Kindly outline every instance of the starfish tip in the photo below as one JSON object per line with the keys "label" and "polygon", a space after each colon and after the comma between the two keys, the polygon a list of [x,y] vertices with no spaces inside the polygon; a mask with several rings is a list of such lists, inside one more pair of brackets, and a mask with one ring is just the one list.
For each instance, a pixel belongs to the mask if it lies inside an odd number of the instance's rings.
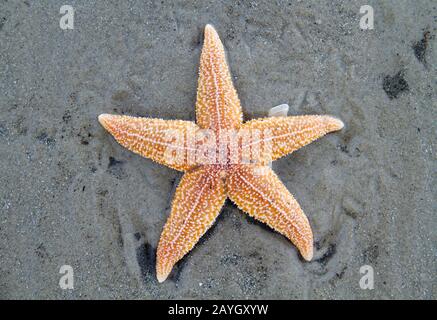
{"label": "starfish tip", "polygon": [[157,273],[157,279],[159,283],[161,283],[165,281],[167,279],[168,275],[169,274],[163,274]]}
{"label": "starfish tip", "polygon": [[312,260],[313,256],[313,248],[311,247],[307,252],[303,253],[302,252],[302,256],[307,262],[308,260],[308,262]]}
{"label": "starfish tip", "polygon": [[212,24],[206,24],[205,29],[205,31],[210,30],[215,30],[215,29]]}
{"label": "starfish tip", "polygon": [[345,125],[344,126],[344,122],[337,118],[334,118],[334,119],[336,123],[336,125],[338,129],[339,130],[343,129]]}
{"label": "starfish tip", "polygon": [[101,125],[105,128],[108,128],[108,124],[112,116],[109,114],[101,114],[98,116],[98,120]]}
{"label": "starfish tip", "polygon": [[98,117],[99,122],[101,123],[105,121],[108,117],[110,115],[106,114],[100,114]]}
{"label": "starfish tip", "polygon": [[207,37],[214,36],[218,37],[217,31],[216,30],[213,25],[209,24],[208,23],[205,27],[205,36]]}

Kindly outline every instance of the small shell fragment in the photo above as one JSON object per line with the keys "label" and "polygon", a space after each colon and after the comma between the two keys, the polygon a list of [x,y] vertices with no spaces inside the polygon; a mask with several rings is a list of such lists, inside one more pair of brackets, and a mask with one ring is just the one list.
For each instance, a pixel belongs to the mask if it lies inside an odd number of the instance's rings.
{"label": "small shell fragment", "polygon": [[289,105],[287,104],[281,104],[270,109],[268,113],[268,116],[271,117],[282,117],[287,116],[289,109]]}

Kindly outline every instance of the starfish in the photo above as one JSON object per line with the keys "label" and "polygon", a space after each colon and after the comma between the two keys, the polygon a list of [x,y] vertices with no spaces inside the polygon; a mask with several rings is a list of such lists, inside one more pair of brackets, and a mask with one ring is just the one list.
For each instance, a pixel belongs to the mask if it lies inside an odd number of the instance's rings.
{"label": "starfish", "polygon": [[215,29],[210,25],[206,25],[204,33],[204,44],[201,52],[196,103],[196,122],[102,114],[98,118],[103,127],[123,146],[136,153],[184,173],[175,193],[170,215],[163,229],[157,250],[156,269],[158,282],[162,282],[167,278],[175,264],[190,251],[214,222],[227,198],[234,202],[240,209],[288,238],[298,249],[305,260],[310,261],[313,256],[313,234],[308,220],[298,203],[269,166],[270,162],[289,154],[328,133],[343,128],[342,120],[326,115],[308,115],[260,118],[243,123],[242,108],[228,68],[223,45]]}

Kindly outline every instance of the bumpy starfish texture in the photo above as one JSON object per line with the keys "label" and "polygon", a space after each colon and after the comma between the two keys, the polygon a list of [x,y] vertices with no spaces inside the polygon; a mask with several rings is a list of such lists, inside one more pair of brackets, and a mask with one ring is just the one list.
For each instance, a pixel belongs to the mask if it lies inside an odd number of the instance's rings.
{"label": "bumpy starfish texture", "polygon": [[[163,282],[169,275],[173,267],[183,256],[189,252],[214,222],[227,198],[231,199],[240,209],[287,237],[299,250],[305,260],[311,260],[313,255],[313,235],[307,218],[294,198],[267,164],[304,146],[327,133],[342,129],[343,123],[335,117],[318,115],[264,118],[243,123],[241,106],[237,93],[233,85],[223,46],[216,31],[210,24],[205,29],[205,38],[200,60],[196,109],[197,124],[189,121],[142,118],[103,114],[98,119],[105,129],[110,132],[121,145],[136,153],[177,170],[184,172],[182,179],[176,190],[170,215],[165,225],[158,245],[156,268],[158,281]],[[206,142],[204,132],[205,128],[213,133],[212,143],[218,151],[223,145],[223,132],[234,131],[237,142],[236,154],[231,154],[229,144],[224,150],[224,161],[206,162],[190,155],[203,153]],[[255,154],[249,162],[243,159],[246,150],[263,150]],[[180,140],[169,132],[179,132]],[[180,156],[175,158],[174,154],[179,152]]]}

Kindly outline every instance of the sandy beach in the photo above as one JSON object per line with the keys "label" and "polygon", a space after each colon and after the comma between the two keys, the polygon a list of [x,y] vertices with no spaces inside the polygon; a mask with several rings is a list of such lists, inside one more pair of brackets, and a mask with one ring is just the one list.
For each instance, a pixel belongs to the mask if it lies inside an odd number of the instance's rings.
{"label": "sandy beach", "polygon": [[[60,7],[64,1],[0,1],[0,299],[402,299],[436,299],[437,183],[436,136],[437,102],[436,5],[435,1],[366,1],[374,10],[374,30],[360,29],[360,1],[69,1],[74,10],[74,29],[60,29]],[[273,163],[274,170],[305,211],[314,233],[314,258],[310,263],[303,260],[294,246],[283,236],[249,217],[228,200],[216,222],[191,252],[176,265],[168,280],[159,285],[155,272],[155,255],[161,231],[169,214],[173,195],[182,174],[132,153],[119,145],[97,122],[98,114],[107,113],[194,121],[197,77],[204,25],[212,23],[222,39],[246,120],[267,116],[271,107],[286,103],[290,105],[289,115],[330,114],[343,120],[345,127]],[[74,270],[74,289],[62,289],[59,284],[63,264]],[[373,290],[361,288],[362,266],[370,266],[374,272]]]}

